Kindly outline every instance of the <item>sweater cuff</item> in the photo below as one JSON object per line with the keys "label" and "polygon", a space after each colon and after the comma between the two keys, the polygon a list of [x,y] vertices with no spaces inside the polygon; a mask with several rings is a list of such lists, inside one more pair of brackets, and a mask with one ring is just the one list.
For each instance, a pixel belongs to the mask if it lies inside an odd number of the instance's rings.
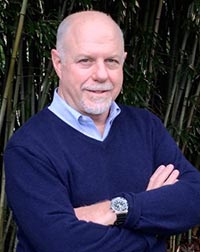
{"label": "sweater cuff", "polygon": [[157,247],[155,251],[163,252],[167,250],[164,249],[166,249],[163,244],[163,241],[159,242],[158,243],[158,239],[156,235],[146,234],[138,230],[139,222],[141,218],[142,211],[141,204],[142,206],[141,197],[136,196],[139,194],[131,193],[123,193],[116,195],[117,198],[117,196],[124,197],[128,202],[128,214],[125,222],[123,226],[124,227],[130,230],[137,231],[143,236],[146,241],[148,247],[148,251],[152,249],[153,247]]}
{"label": "sweater cuff", "polygon": [[124,228],[125,227],[129,229],[133,229],[135,230],[137,229],[137,225],[140,219],[141,213],[141,204],[138,198],[137,196],[136,198],[136,194],[132,193],[123,193],[120,195],[126,199],[127,199],[128,203],[128,214],[126,220],[124,224]]}

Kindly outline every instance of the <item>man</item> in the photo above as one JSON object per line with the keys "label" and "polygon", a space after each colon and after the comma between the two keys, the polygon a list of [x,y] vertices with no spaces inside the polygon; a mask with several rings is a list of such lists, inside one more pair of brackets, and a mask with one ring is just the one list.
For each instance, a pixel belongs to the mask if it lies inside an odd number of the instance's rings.
{"label": "man", "polygon": [[184,157],[157,117],[145,110],[124,106],[118,106],[114,101],[122,88],[123,76],[123,66],[125,58],[123,35],[119,27],[110,17],[103,13],[95,11],[83,11],[69,16],[60,24],[57,35],[57,48],[52,50],[52,59],[55,70],[59,78],[59,87],[55,91],[52,104],[33,117],[16,132],[10,141],[5,152],[6,186],[8,201],[13,211],[18,228],[18,252],[65,252],[69,251],[80,252],[165,252],[165,237],[188,229],[200,222],[200,174]]}

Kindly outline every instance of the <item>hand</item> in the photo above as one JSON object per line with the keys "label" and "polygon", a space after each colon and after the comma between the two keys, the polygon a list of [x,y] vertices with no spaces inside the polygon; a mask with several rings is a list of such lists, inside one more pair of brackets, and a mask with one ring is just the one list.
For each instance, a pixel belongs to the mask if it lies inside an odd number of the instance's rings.
{"label": "hand", "polygon": [[[76,208],[74,209],[76,217],[80,220],[88,222],[93,222],[99,224],[108,226],[109,225],[113,225],[116,220],[116,215],[110,208],[110,201],[107,200],[105,201],[87,206]],[[163,165],[159,166],[150,179],[146,191],[158,188],[166,185],[170,185],[175,183],[178,181],[179,171],[173,168],[175,167],[171,164],[166,166]]]}
{"label": "hand", "polygon": [[171,185],[177,182],[178,181],[179,171],[173,168],[175,167],[171,164],[170,164],[166,166],[163,165],[159,166],[152,176],[151,177],[149,181],[149,183],[146,190],[148,190],[146,191],[154,189],[167,185]]}
{"label": "hand", "polygon": [[108,201],[105,201],[91,205],[77,208],[74,209],[76,217],[80,220],[97,223],[97,224],[106,225],[106,226],[114,224],[114,223],[116,220],[116,215],[110,208],[110,201],[106,200]]}

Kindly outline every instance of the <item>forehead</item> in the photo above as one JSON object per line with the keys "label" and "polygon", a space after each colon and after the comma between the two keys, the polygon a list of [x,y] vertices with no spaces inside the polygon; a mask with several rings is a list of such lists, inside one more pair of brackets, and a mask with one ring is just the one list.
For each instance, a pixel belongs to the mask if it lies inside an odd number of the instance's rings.
{"label": "forehead", "polygon": [[65,38],[65,42],[67,47],[71,49],[71,48],[84,49],[90,51],[90,49],[98,49],[111,50],[123,52],[123,40],[122,35],[119,28],[117,27],[115,23],[109,20],[102,20],[96,19],[98,20],[75,20],[68,31]]}

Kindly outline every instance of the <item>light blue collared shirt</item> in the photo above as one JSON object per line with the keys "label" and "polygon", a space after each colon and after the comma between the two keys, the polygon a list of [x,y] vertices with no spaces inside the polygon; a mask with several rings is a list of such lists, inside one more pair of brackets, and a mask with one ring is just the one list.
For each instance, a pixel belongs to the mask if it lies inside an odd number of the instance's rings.
{"label": "light blue collared shirt", "polygon": [[114,120],[119,114],[121,110],[118,105],[114,102],[112,102],[110,110],[109,117],[107,118],[104,132],[102,136],[96,127],[94,122],[89,116],[83,115],[74,109],[70,106],[58,95],[57,90],[55,88],[53,100],[48,109],[51,111],[62,120],[66,123],[80,132],[88,136],[97,140],[102,141],[106,138],[109,132],[111,127]]}

